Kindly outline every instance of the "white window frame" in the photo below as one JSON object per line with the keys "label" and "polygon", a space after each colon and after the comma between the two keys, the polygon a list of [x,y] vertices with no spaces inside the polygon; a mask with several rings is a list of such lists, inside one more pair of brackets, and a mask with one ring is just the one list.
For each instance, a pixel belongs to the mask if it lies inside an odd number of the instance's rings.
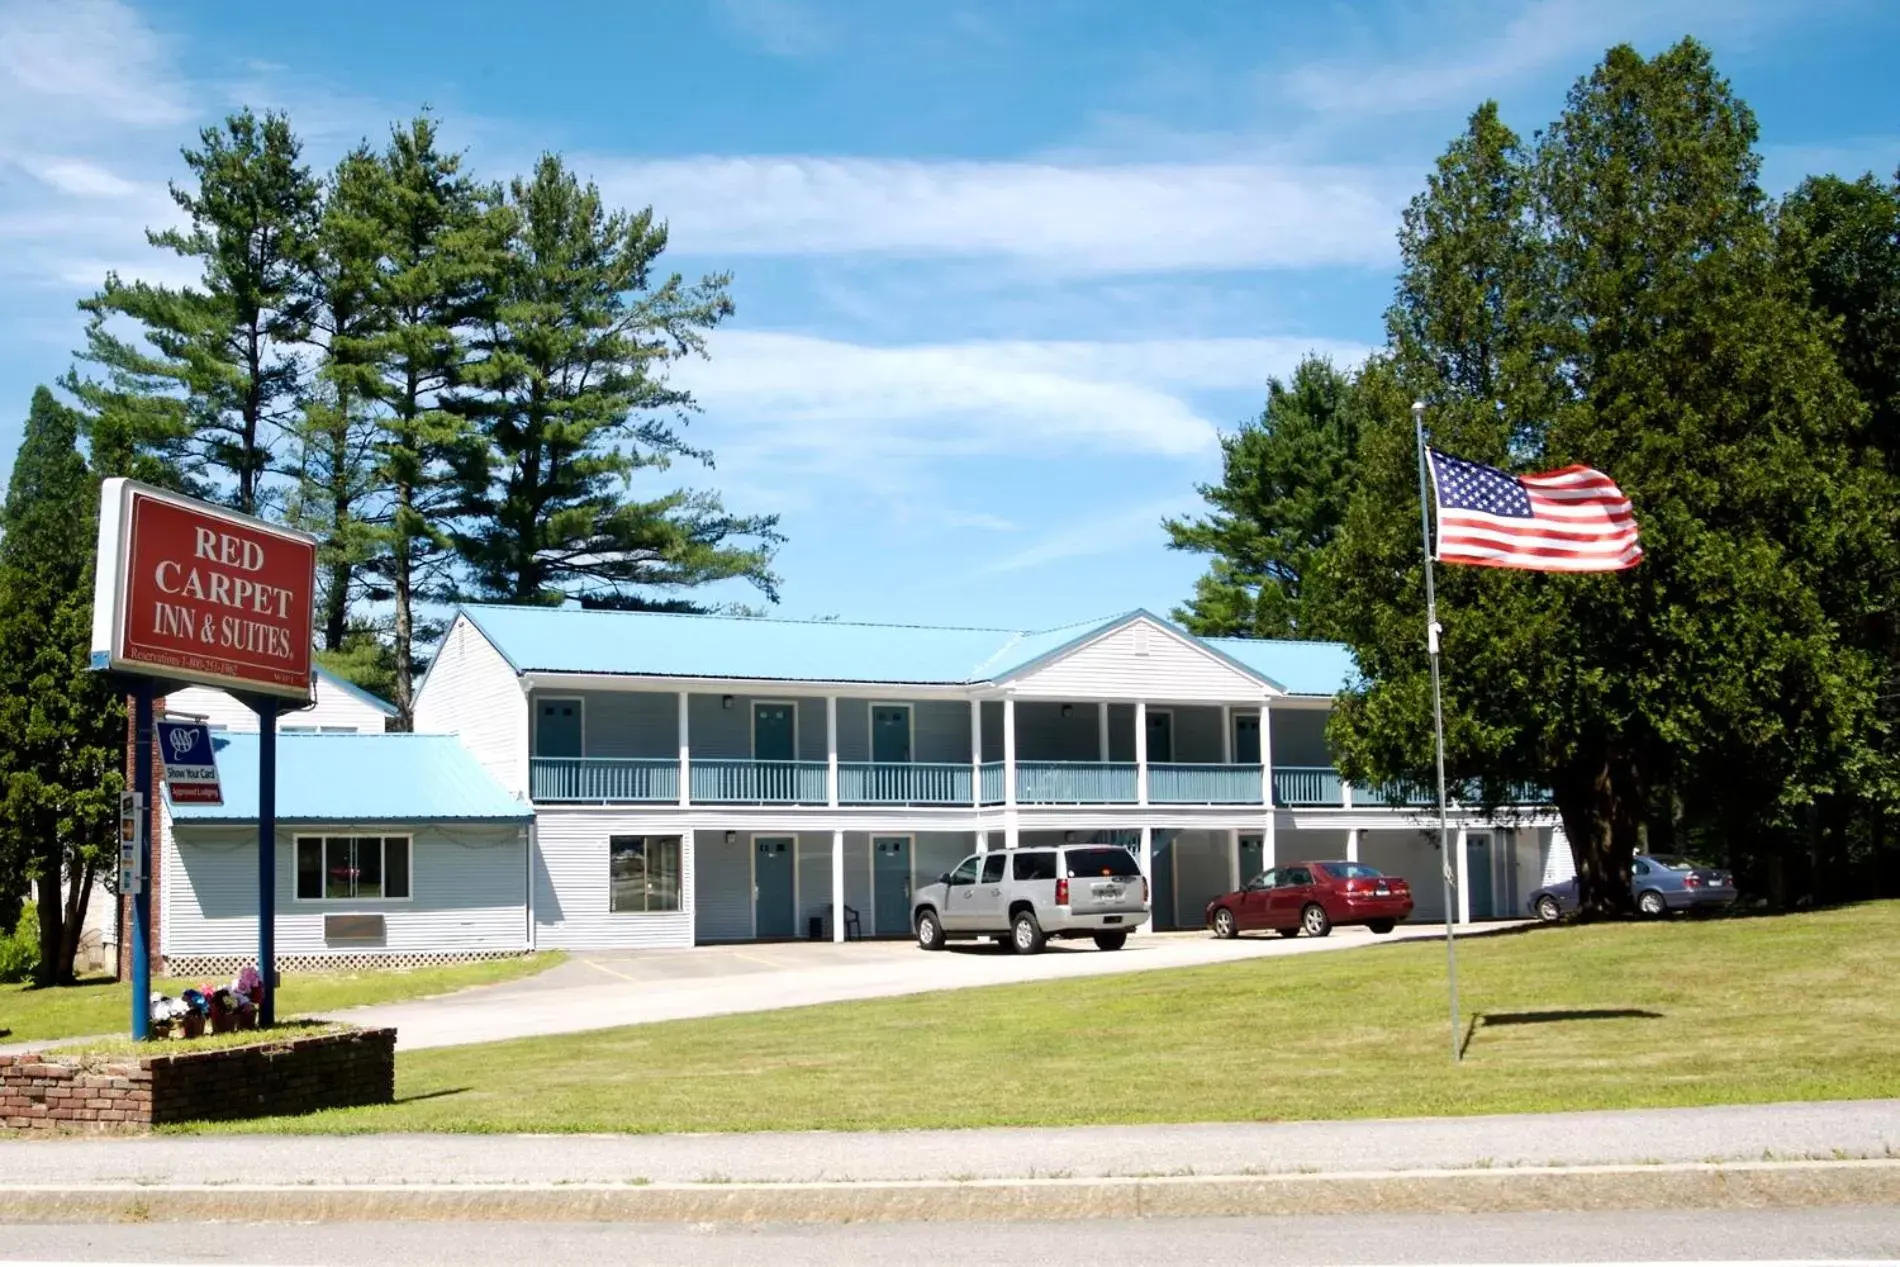
{"label": "white window frame", "polygon": [[[358,829],[346,829],[333,832],[318,833],[298,832],[292,837],[291,875],[293,900],[302,905],[391,904],[413,904],[416,885],[416,853],[414,833],[370,831]],[[352,857],[358,841],[375,838],[382,842],[384,887],[387,888],[387,842],[392,839],[404,840],[408,860],[408,894],[402,897],[377,896],[373,897],[354,896],[333,898],[323,895],[313,898],[303,897],[298,889],[300,876],[299,855],[303,841],[317,841],[324,857],[323,871],[327,874],[327,840],[345,838],[352,840]]]}
{"label": "white window frame", "polygon": [[553,756],[539,751],[539,736],[540,708],[543,703],[572,702],[577,705],[579,722],[580,752],[575,756],[582,757],[586,756],[586,699],[584,695],[558,695],[537,693],[534,698],[533,732],[531,736],[531,752],[534,757]]}
{"label": "white window frame", "polygon": [[800,742],[801,734],[799,701],[794,698],[756,698],[749,699],[749,731],[751,758],[755,762],[760,760],[757,751],[757,719],[759,706],[785,706],[790,708],[792,725],[792,761],[799,761],[801,748]]}
{"label": "white window frame", "polygon": [[[915,707],[910,701],[883,700],[868,700],[867,705],[867,764],[918,764],[915,732],[916,728]],[[907,749],[909,756],[906,762],[878,762],[875,753],[875,713],[878,708],[896,709],[901,708],[905,711],[907,726]]]}
{"label": "white window frame", "polygon": [[[1151,705],[1145,709],[1146,722],[1150,730],[1147,758],[1149,765],[1162,764],[1174,764],[1177,747],[1176,718],[1174,707],[1156,707]],[[1153,721],[1158,716],[1165,716],[1169,719],[1167,729],[1169,749],[1166,760],[1157,760],[1156,754],[1152,750],[1152,739]]]}
{"label": "white window frame", "polygon": [[[684,831],[645,832],[633,831],[629,832],[610,832],[607,837],[606,862],[608,873],[606,891],[606,913],[612,917],[644,918],[682,915],[687,911],[685,867],[688,833]],[[612,872],[615,839],[638,840],[649,843],[656,839],[669,839],[675,842],[676,854],[676,877],[678,884],[675,907],[662,909],[620,910],[614,907],[614,878]],[[648,852],[646,859],[650,875],[652,855]]]}

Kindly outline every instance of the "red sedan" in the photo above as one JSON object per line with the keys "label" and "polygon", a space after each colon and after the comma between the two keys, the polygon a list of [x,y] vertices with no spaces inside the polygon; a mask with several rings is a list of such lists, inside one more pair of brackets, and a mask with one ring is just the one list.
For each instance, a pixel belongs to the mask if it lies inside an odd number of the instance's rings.
{"label": "red sedan", "polygon": [[1413,902],[1408,882],[1358,862],[1327,861],[1293,863],[1267,872],[1238,890],[1221,895],[1206,904],[1206,925],[1220,938],[1236,938],[1242,931],[1272,929],[1285,936],[1325,937],[1335,925],[1363,924],[1376,934],[1388,933],[1412,912]]}

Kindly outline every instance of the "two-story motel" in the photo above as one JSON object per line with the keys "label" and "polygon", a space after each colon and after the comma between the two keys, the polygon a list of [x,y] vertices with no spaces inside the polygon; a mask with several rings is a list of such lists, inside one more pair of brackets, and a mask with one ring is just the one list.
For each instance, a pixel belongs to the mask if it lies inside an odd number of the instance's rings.
{"label": "two-story motel", "polygon": [[[1348,651],[1335,643],[1197,638],[1144,611],[1042,633],[543,608],[468,605],[458,612],[418,693],[415,735],[330,733],[292,716],[280,741],[278,945],[287,964],[361,960],[419,962],[546,948],[685,947],[703,943],[845,935],[852,918],[865,936],[909,936],[909,894],[970,852],[1060,841],[1121,841],[1137,852],[1151,883],[1157,929],[1199,928],[1206,899],[1285,860],[1351,857],[1413,879],[1420,919],[1443,919],[1435,816],[1420,793],[1350,787],[1332,767],[1323,733],[1332,701],[1354,673]],[[255,808],[244,788],[256,751],[238,710],[226,710],[224,808],[170,807],[164,817],[158,951],[175,965],[236,963],[255,942]],[[1570,872],[1569,849],[1549,808],[1530,802],[1494,817],[1453,809],[1459,921],[1517,914],[1531,889]],[[319,682],[316,712],[343,707],[340,684]]]}

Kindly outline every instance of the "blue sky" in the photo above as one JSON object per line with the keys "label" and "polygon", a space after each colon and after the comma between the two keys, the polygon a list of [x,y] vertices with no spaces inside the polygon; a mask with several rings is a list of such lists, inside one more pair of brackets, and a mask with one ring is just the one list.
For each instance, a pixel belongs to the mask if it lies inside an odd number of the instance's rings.
{"label": "blue sky", "polygon": [[428,104],[480,173],[500,179],[557,149],[625,206],[651,205],[671,224],[674,268],[732,271],[738,316],[712,337],[711,360],[678,368],[704,407],[689,431],[719,459],[716,471],[676,467],[665,479],[720,489],[734,509],[782,514],[783,616],[1041,627],[1141,605],[1163,611],[1187,593],[1203,561],[1165,550],[1159,519],[1198,506],[1194,484],[1218,476],[1217,434],[1257,412],[1266,382],[1312,349],[1349,362],[1380,338],[1399,210],[1476,103],[1493,96],[1526,136],[1556,116],[1568,85],[1619,39],[1651,51],[1692,32],[1758,113],[1770,190],[1817,170],[1891,172],[1900,159],[1900,7],[1878,0],[1641,0],[1332,4],[1040,0],[1035,4],[894,0],[680,0],[675,4],[426,2],[266,5],[0,2],[0,463],[9,463],[31,388],[65,370],[83,327],[72,305],[111,269],[177,281],[176,265],[143,245],[141,229],[174,219],[164,188],[195,129],[241,103],[287,108],[317,166]]}

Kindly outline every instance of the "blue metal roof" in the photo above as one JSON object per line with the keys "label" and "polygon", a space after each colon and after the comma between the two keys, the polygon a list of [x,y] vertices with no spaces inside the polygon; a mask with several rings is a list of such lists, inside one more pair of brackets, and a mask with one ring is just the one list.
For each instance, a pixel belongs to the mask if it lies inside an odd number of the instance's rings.
{"label": "blue metal roof", "polygon": [[519,672],[555,672],[760,681],[854,682],[888,684],[963,685],[998,681],[1141,615],[1177,631],[1240,668],[1294,694],[1331,695],[1351,681],[1354,662],[1342,644],[1246,639],[1197,639],[1151,613],[1136,611],[1043,631],[889,625],[540,607],[465,605],[461,611]]}
{"label": "blue metal roof", "polygon": [[1349,648],[1343,643],[1273,639],[1229,638],[1206,638],[1201,641],[1270,679],[1293,695],[1332,696],[1352,685],[1357,675],[1357,667]]}
{"label": "blue metal roof", "polygon": [[[533,812],[503,789],[451,735],[287,733],[277,738],[277,818],[286,823],[322,822],[387,823],[448,820],[529,821]],[[182,822],[254,822],[257,815],[258,735],[217,732],[212,736],[224,801],[222,806],[172,805],[171,816]]]}
{"label": "blue metal roof", "polygon": [[354,683],[318,666],[315,672],[325,683],[342,691],[389,717],[394,717],[399,713],[395,705],[375,695]]}

